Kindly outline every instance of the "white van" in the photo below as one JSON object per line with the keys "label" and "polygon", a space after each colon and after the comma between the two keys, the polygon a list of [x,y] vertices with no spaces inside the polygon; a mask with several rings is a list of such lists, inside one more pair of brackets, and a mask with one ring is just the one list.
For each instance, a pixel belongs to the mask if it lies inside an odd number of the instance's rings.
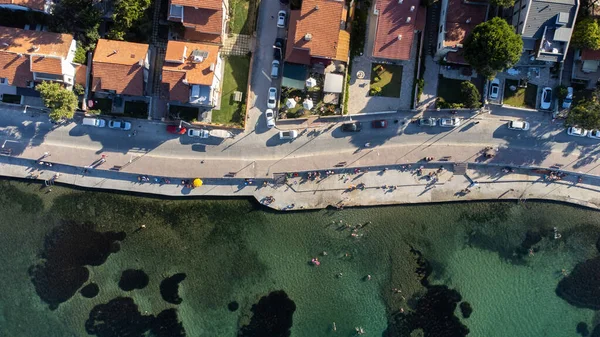
{"label": "white van", "polygon": [[106,125],[106,121],[103,119],[97,118],[85,117],[83,120],[82,125],[92,126],[97,127],[105,127]]}

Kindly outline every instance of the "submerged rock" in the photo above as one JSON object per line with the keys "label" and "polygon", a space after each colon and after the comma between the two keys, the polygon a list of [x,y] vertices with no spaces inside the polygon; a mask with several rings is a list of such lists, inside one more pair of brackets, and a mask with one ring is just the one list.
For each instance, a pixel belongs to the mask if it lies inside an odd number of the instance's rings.
{"label": "submerged rock", "polygon": [[274,291],[267,296],[263,296],[258,303],[253,305],[251,310],[253,315],[249,324],[242,327],[237,336],[244,337],[261,337],[265,336],[274,337],[288,337],[291,333],[290,329],[293,323],[293,315],[296,309],[295,303],[290,299],[284,291]]}
{"label": "submerged rock", "polygon": [[556,294],[572,305],[581,308],[587,308],[595,310],[600,310],[600,256],[583,262],[576,265],[573,271],[559,282],[556,290]]}
{"label": "submerged rock", "polygon": [[99,287],[97,284],[93,283],[89,283],[89,284],[83,287],[80,291],[83,297],[89,298],[93,298],[98,295],[99,291]]}
{"label": "submerged rock", "polygon": [[233,312],[237,311],[239,307],[239,303],[235,301],[233,301],[228,304],[228,309],[232,312]]}
{"label": "submerged rock", "polygon": [[147,274],[142,270],[126,269],[122,274],[119,283],[119,288],[125,291],[130,291],[136,289],[142,289],[146,287],[149,282],[149,278]]}
{"label": "submerged rock", "polygon": [[100,304],[94,307],[90,313],[88,319],[85,323],[86,332],[91,335],[95,335],[99,337],[145,337],[147,331],[152,328],[154,321],[154,316],[150,315],[143,315],[139,312],[138,307],[131,298],[125,297],[118,297],[105,304]]}
{"label": "submerged rock", "polygon": [[579,322],[577,325],[576,329],[577,333],[581,335],[583,337],[587,337],[589,334],[589,330],[588,325],[584,322]]}
{"label": "submerged rock", "polygon": [[460,305],[460,307],[463,318],[469,318],[473,310],[469,302],[461,302]]}
{"label": "submerged rock", "polygon": [[164,301],[174,304],[178,304],[182,303],[182,298],[179,297],[178,293],[179,287],[179,283],[186,279],[186,273],[178,273],[174,275],[163,280],[160,285],[160,293]]}
{"label": "submerged rock", "polygon": [[174,308],[164,310],[158,314],[152,325],[151,331],[153,336],[160,337],[185,337],[186,333],[181,322],[178,318],[177,314],[177,310]]}
{"label": "submerged rock", "polygon": [[29,269],[29,275],[38,295],[44,302],[48,303],[51,309],[56,309],[60,303],[64,302],[71,298],[84,283],[88,280],[89,272],[86,266],[98,266],[104,263],[113,250],[115,241],[119,241],[125,238],[125,232],[96,232],[92,223],[86,223],[64,222],[45,236],[44,249],[41,253],[42,261]]}

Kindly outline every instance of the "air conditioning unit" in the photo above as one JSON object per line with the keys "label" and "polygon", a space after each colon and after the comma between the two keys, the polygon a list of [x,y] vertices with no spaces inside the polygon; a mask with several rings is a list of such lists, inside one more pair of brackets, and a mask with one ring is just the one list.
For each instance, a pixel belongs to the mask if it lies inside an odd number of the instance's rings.
{"label": "air conditioning unit", "polygon": [[379,15],[379,10],[378,9],[374,7],[373,12],[374,15]]}

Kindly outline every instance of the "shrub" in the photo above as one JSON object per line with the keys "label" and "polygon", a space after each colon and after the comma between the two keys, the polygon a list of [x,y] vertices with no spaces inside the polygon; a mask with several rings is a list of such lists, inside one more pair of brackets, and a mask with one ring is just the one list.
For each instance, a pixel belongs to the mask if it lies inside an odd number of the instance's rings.
{"label": "shrub", "polygon": [[461,99],[464,106],[473,109],[481,107],[481,96],[478,90],[473,83],[464,80],[461,84]]}
{"label": "shrub", "polygon": [[372,87],[370,90],[370,94],[371,96],[375,96],[381,93],[382,89],[381,87]]}

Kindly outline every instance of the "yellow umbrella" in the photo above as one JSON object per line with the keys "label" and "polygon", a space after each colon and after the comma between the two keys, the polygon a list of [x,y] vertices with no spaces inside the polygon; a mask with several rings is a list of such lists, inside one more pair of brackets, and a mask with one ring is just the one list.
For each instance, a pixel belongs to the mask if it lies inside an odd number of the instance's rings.
{"label": "yellow umbrella", "polygon": [[195,187],[199,187],[203,185],[203,181],[201,179],[197,178],[193,180],[193,186]]}

